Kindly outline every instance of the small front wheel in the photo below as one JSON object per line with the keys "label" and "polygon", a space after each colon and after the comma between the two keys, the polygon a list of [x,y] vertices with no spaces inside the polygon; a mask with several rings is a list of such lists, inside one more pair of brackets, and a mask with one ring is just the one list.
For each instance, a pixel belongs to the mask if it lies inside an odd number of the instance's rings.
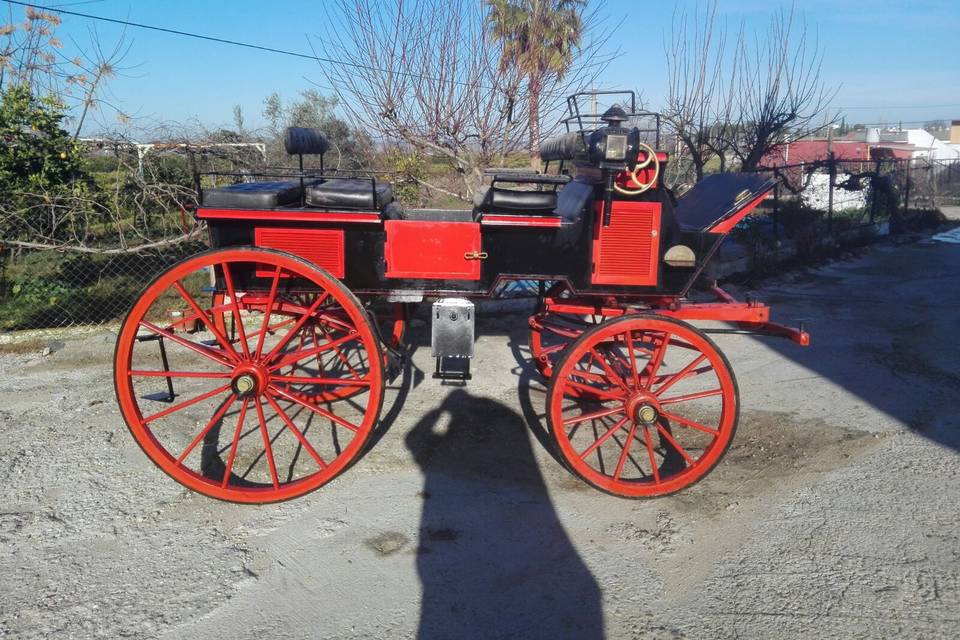
{"label": "small front wheel", "polygon": [[730,446],[738,422],[739,400],[736,380],[727,360],[708,337],[694,327],[678,320],[647,314],[636,314],[608,321],[583,333],[564,353],[554,369],[548,392],[547,418],[558,450],[571,471],[592,485],[615,495],[634,498],[659,496],[675,492],[694,484],[712,470]]}
{"label": "small front wheel", "polygon": [[319,487],[340,474],[362,451],[379,416],[383,393],[383,359],[378,340],[357,298],[329,273],[296,256],[264,249],[232,248],[200,253],[173,266],[149,284],[129,313],[119,333],[115,356],[115,384],[120,410],[134,438],[152,461],[179,483],[208,496],[233,502],[262,503],[293,499]]}

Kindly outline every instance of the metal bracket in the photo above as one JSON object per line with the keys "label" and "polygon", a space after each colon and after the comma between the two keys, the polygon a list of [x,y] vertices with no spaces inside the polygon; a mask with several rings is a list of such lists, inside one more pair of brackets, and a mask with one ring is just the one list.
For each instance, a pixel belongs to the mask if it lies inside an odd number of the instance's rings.
{"label": "metal bracket", "polygon": [[[160,355],[163,371],[169,373],[170,369],[163,336],[153,334],[149,335],[136,337],[138,342],[154,341],[158,342]],[[167,394],[161,392],[149,394],[142,396],[145,399],[170,403],[174,400],[176,396],[172,382],[172,376],[165,376],[167,387]]]}

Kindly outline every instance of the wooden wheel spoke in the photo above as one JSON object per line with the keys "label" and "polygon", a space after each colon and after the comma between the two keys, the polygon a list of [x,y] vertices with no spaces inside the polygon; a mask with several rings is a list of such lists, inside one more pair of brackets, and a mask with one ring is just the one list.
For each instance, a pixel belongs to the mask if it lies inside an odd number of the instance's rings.
{"label": "wooden wheel spoke", "polygon": [[657,372],[664,359],[665,353],[670,342],[670,332],[664,332],[662,340],[659,345],[655,350],[652,358],[646,369],[646,381],[645,388],[651,389],[653,382],[656,378]]}
{"label": "wooden wheel spoke", "polygon": [[563,426],[569,426],[575,424],[608,416],[624,413],[624,409],[621,405],[610,409],[601,410],[583,415],[563,421]]}
{"label": "wooden wheel spoke", "polygon": [[231,386],[229,383],[195,397],[177,404],[159,412],[143,418],[143,422],[147,424],[210,398],[228,390]]}
{"label": "wooden wheel spoke", "polygon": [[590,349],[589,352],[599,364],[606,374],[609,380],[626,392],[628,390],[626,384],[622,379],[612,368],[603,356],[596,351],[596,349]]}
{"label": "wooden wheel spoke", "polygon": [[614,480],[617,481],[620,479],[625,463],[629,454],[629,450],[634,438],[636,431],[637,423],[632,423],[628,436],[624,444],[617,464],[613,476]]}
{"label": "wooden wheel spoke", "polygon": [[210,347],[193,342],[164,329],[146,320],[141,320],[140,325],[155,334],[167,339],[207,358],[214,361],[223,366],[233,368],[235,363],[223,352]]}
{"label": "wooden wheel spoke", "polygon": [[188,446],[175,461],[177,466],[181,465],[201,440],[203,440],[216,423],[221,419],[237,398],[232,392],[227,400],[213,416],[205,427],[191,442]]}
{"label": "wooden wheel spoke", "polygon": [[221,266],[227,291],[229,297],[235,324],[237,328],[243,354],[246,358],[250,357],[249,347],[244,325],[241,316],[234,285],[228,262],[223,262]]}
{"label": "wooden wheel spoke", "polygon": [[601,389],[584,384],[576,382],[572,380],[567,380],[566,385],[578,391],[588,395],[594,395],[602,399],[617,400],[623,400],[626,396],[621,393],[616,393],[609,390]]}
{"label": "wooden wheel spoke", "polygon": [[276,357],[293,337],[299,333],[299,332],[323,301],[329,297],[329,292],[324,292],[298,320],[282,339],[277,343],[264,359],[264,362],[269,363]]}
{"label": "wooden wheel spoke", "polygon": [[693,421],[674,414],[662,411],[660,414],[668,420],[709,434],[715,437],[719,435],[719,430],[711,428]]}
{"label": "wooden wheel spoke", "polygon": [[693,466],[695,464],[695,460],[690,455],[662,425],[658,423],[656,426],[660,436],[667,440],[670,444],[685,460],[689,466]]}
{"label": "wooden wheel spoke", "polygon": [[238,419],[233,438],[231,443],[230,450],[223,477],[221,484],[221,488],[226,488],[232,473],[236,452],[238,447],[243,425],[248,407],[248,400],[244,399],[240,410]]}
{"label": "wooden wheel spoke", "polygon": [[643,426],[644,436],[644,440],[652,469],[652,472],[655,484],[660,484],[661,480],[658,466],[656,462],[654,450],[651,439],[651,436],[648,425],[644,423]]}
{"label": "wooden wheel spoke", "polygon": [[280,485],[275,463],[273,452],[263,412],[262,404],[259,397],[255,397],[254,402],[259,423],[261,435],[264,443],[264,448],[273,485],[275,490],[278,490]]}
{"label": "wooden wheel spoke", "polygon": [[320,325],[319,328],[324,337],[329,343],[333,345],[333,349],[338,359],[350,372],[350,373],[356,377],[362,377],[350,364],[347,358],[335,343],[331,336],[330,332],[324,326]]}
{"label": "wooden wheel spoke", "polygon": [[624,426],[628,422],[628,418],[624,417],[607,430],[607,431],[598,438],[585,450],[578,454],[580,459],[584,460],[597,449],[606,441],[618,430]]}
{"label": "wooden wheel spoke", "polygon": [[[658,396],[667,390],[682,379],[686,377],[702,362],[708,358],[705,354],[702,354],[692,361],[677,373],[667,379],[667,381],[657,388],[653,393]],[[651,383],[651,390],[654,383]]]}
{"label": "wooden wheel spoke", "polygon": [[333,386],[352,386],[369,387],[371,383],[369,380],[354,378],[307,377],[303,376],[288,376],[276,375],[270,377],[271,381],[286,384],[307,384]]}
{"label": "wooden wheel spoke", "polygon": [[329,464],[318,454],[302,432],[296,427],[290,418],[273,398],[270,394],[266,394],[267,401],[277,414],[307,451],[319,466],[321,470],[325,469]]}
{"label": "wooden wheel spoke", "polygon": [[267,390],[272,393],[304,407],[305,408],[355,433],[359,432],[359,427],[342,418],[332,413],[314,405],[302,399],[296,394],[287,391],[276,386],[270,385]]}
{"label": "wooden wheel spoke", "polygon": [[659,401],[661,405],[680,403],[709,397],[718,396],[723,394],[723,390],[719,388],[716,389],[705,391],[667,398],[661,398]]}
{"label": "wooden wheel spoke", "polygon": [[145,370],[131,370],[127,374],[132,377],[176,377],[191,378],[216,379],[231,378],[231,372],[203,372],[181,371],[167,371]]}
{"label": "wooden wheel spoke", "polygon": [[627,347],[630,370],[635,390],[641,387],[637,365],[635,348],[631,330],[628,329],[624,334]]}
{"label": "wooden wheel spoke", "polygon": [[274,271],[269,294],[264,311],[264,316],[262,326],[258,338],[255,354],[255,358],[259,360],[261,358],[265,337],[268,331],[270,319],[276,299],[277,290],[282,269],[278,264]]}
{"label": "wooden wheel spoke", "polygon": [[267,367],[269,372],[273,372],[312,356],[334,349],[340,344],[357,339],[357,334],[353,334],[336,339],[331,342],[299,352],[294,352]]}
{"label": "wooden wheel spoke", "polygon": [[213,324],[205,311],[201,309],[193,297],[186,290],[180,282],[176,281],[173,285],[180,295],[187,303],[203,323],[232,360],[239,361],[240,357],[225,336]]}

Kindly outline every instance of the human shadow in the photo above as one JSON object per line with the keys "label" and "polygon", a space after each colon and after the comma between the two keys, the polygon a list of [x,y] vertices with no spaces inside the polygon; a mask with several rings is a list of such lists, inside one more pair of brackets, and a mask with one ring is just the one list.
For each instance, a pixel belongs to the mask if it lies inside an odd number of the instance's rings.
{"label": "human shadow", "polygon": [[406,443],[424,474],[423,506],[416,562],[423,590],[418,639],[452,638],[603,638],[601,590],[565,532],[549,496],[530,443],[524,418],[500,403],[458,389],[450,393],[440,406],[423,416],[406,436]]}

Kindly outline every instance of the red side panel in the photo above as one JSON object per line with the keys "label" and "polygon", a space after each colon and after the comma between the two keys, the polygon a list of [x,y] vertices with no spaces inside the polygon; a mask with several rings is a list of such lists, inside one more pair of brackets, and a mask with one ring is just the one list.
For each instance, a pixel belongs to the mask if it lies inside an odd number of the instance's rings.
{"label": "red side panel", "polygon": [[661,207],[660,203],[644,202],[621,202],[613,202],[610,225],[602,226],[602,203],[598,203],[593,242],[593,271],[591,279],[592,284],[610,284],[648,286],[655,286],[658,280],[659,238]]}
{"label": "red side panel", "polygon": [[[326,229],[322,230],[297,228],[255,228],[255,245],[259,247],[272,248],[299,256],[323,268],[339,279],[345,276],[344,248],[344,231],[337,229]],[[261,277],[269,276],[273,272],[265,273],[258,271],[257,275]]]}
{"label": "red side panel", "polygon": [[386,234],[385,254],[386,264],[386,276],[390,278],[480,280],[480,260],[474,255],[480,252],[481,246],[480,225],[476,223],[397,220],[389,220],[385,222]]}

